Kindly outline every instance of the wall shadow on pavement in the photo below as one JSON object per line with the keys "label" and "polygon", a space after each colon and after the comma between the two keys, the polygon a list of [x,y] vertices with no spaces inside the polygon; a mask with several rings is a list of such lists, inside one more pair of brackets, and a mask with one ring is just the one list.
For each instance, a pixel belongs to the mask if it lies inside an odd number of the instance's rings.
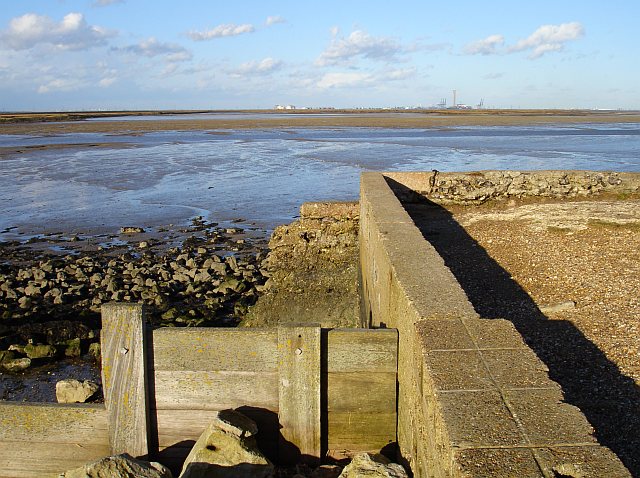
{"label": "wall shadow on pavement", "polygon": [[616,453],[635,477],[640,476],[640,389],[632,379],[621,373],[617,366],[569,321],[549,320],[525,291],[467,232],[453,217],[449,211],[390,178],[385,179],[398,197],[425,239],[433,245],[461,285],[475,309],[482,318],[500,318],[510,320],[529,346],[548,367],[550,378],[560,384],[567,402],[580,408],[594,428],[597,439]]}

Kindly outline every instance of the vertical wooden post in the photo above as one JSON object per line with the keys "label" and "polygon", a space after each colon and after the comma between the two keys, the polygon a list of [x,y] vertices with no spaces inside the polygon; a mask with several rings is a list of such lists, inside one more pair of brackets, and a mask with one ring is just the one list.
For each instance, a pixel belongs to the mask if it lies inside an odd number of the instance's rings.
{"label": "vertical wooden post", "polygon": [[316,462],[320,459],[321,451],[320,392],[321,374],[321,331],[320,327],[298,326],[285,326],[278,328],[279,371],[279,417],[282,439],[279,449],[281,463],[287,463],[297,458],[293,455],[298,454],[301,461]]}
{"label": "vertical wooden post", "polygon": [[147,388],[145,328],[144,310],[142,304],[107,303],[102,306],[102,322],[101,343],[103,391],[107,413],[111,451],[114,454],[127,453],[135,457],[147,457],[149,453],[149,422]]}

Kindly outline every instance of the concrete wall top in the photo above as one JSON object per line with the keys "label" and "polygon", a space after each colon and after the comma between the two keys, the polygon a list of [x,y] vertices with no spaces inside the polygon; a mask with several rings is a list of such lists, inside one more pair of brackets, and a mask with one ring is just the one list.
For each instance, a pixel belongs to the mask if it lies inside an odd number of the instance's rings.
{"label": "concrete wall top", "polygon": [[383,174],[406,187],[410,191],[398,192],[402,200],[411,200],[410,194],[422,196],[441,204],[476,204],[491,200],[500,200],[514,198],[539,197],[553,198],[574,197],[587,197],[606,193],[623,195],[632,194],[640,194],[640,173],[608,172],[598,171],[488,171],[468,172],[389,172]]}
{"label": "concrete wall top", "polygon": [[[381,286],[385,284],[398,287],[411,305],[416,317],[425,318],[463,317],[474,318],[478,316],[461,287],[436,250],[425,240],[394,193],[389,187],[383,175],[378,173],[363,173],[361,177],[361,216],[366,215],[368,221],[360,223],[372,225],[372,230],[360,230],[362,248],[362,235],[371,238],[375,228],[376,240],[380,241],[379,247],[372,242],[366,242],[372,246],[369,266],[373,267],[371,274]],[[381,277],[382,259],[377,259],[378,254],[383,253],[388,256],[392,269],[387,272],[388,277]],[[384,295],[394,293],[393,288],[378,287],[379,300],[385,300]],[[373,311],[373,326],[381,323]],[[392,326],[393,321],[384,323]]]}

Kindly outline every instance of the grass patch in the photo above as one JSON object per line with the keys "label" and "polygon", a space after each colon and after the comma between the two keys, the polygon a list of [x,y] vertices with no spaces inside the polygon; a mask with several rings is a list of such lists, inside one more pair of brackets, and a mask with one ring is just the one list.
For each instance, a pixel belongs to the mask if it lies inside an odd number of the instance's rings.
{"label": "grass patch", "polygon": [[552,226],[547,226],[547,231],[551,233],[562,234],[566,234],[574,231],[573,230],[573,229],[568,227]]}
{"label": "grass patch", "polygon": [[619,230],[623,230],[640,231],[640,222],[633,222],[623,223],[604,220],[598,219],[590,219],[586,222],[589,227],[598,228]]}

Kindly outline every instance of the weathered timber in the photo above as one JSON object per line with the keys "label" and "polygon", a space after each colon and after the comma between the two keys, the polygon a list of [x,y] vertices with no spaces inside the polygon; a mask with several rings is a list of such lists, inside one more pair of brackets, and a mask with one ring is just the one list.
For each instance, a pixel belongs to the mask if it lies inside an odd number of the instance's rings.
{"label": "weathered timber", "polygon": [[110,303],[102,305],[102,376],[105,404],[108,415],[111,450],[113,454],[128,453],[135,457],[147,457],[149,453],[149,424],[146,368],[147,363],[146,352],[144,310],[141,304],[130,304]]}
{"label": "weathered timber", "polygon": [[60,474],[101,458],[110,454],[108,444],[99,445],[93,444],[61,444],[36,442],[32,443],[24,442],[3,442],[0,448],[0,478],[59,478]]}
{"label": "weathered timber", "polygon": [[156,371],[204,371],[219,370],[236,371],[273,372],[277,371],[277,331],[273,329],[240,329],[200,328],[161,328],[153,332],[153,364]]}
{"label": "weathered timber", "polygon": [[395,373],[397,369],[397,349],[398,335],[396,329],[377,329],[373,331],[369,329],[333,329],[327,333],[327,372],[390,372]]}
{"label": "weathered timber", "polygon": [[[158,444],[160,448],[173,446],[184,441],[196,441],[218,412],[214,410],[157,410],[156,414],[158,429]],[[268,437],[272,431],[277,432],[278,428],[277,414],[268,410],[249,407],[240,407],[238,411],[250,418],[258,425],[258,438],[262,436]]]}
{"label": "weathered timber", "polygon": [[278,411],[278,377],[276,372],[245,372],[212,370],[214,371],[167,371],[159,371],[155,373],[155,401],[157,409],[166,409],[219,410],[244,406],[258,407],[274,411]]}
{"label": "weathered timber", "polygon": [[396,388],[396,374],[389,372],[383,373],[352,372],[348,373],[329,373],[327,377],[327,405],[328,413],[339,412],[367,412],[371,414],[370,420],[376,421],[379,412],[395,412]]}
{"label": "weathered timber", "polygon": [[321,457],[320,389],[321,383],[321,329],[317,327],[302,327],[292,326],[278,328],[279,386],[279,419],[282,427],[281,432],[282,445],[280,449],[280,460],[285,463],[297,458],[291,451],[291,445],[296,448],[302,461],[315,462]]}
{"label": "weathered timber", "polygon": [[378,452],[388,445],[393,444],[396,440],[396,411],[392,412],[372,414],[364,412],[333,412],[328,414],[328,437],[329,449],[326,455],[340,460],[346,456],[351,456],[354,452],[363,451]]}
{"label": "weathered timber", "polygon": [[57,476],[62,472],[109,454],[110,450],[108,436],[106,410],[102,405],[39,404],[7,402],[0,402],[0,477],[38,477]]}

